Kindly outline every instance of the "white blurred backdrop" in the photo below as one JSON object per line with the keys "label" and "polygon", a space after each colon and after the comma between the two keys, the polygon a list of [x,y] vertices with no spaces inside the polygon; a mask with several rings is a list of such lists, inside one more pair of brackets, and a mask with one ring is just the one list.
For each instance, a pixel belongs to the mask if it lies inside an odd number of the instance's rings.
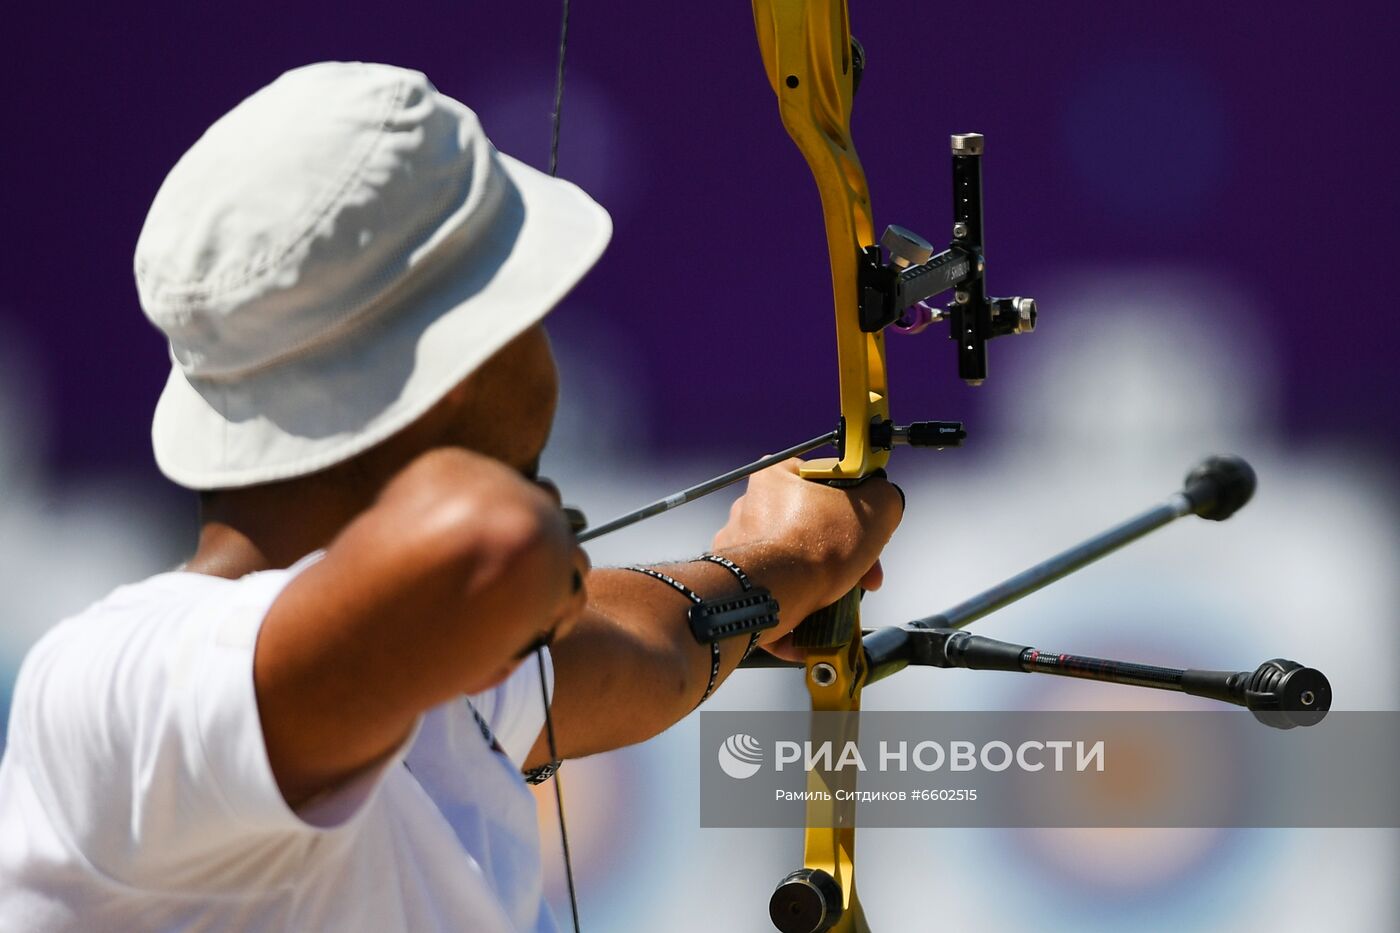
{"label": "white blurred backdrop", "polygon": [[[1167,496],[1204,454],[1234,451],[1250,460],[1261,478],[1256,500],[1223,525],[1187,519],[976,625],[977,631],[1037,646],[1181,666],[1250,668],[1270,656],[1296,657],[1330,675],[1339,709],[1400,709],[1394,620],[1400,603],[1396,473],[1375,451],[1319,448],[1280,406],[1265,324],[1245,297],[1154,268],[1064,278],[1041,291],[1047,313],[1033,349],[982,388],[990,401],[965,450],[897,456],[893,475],[908,493],[907,519],[886,556],[887,586],[865,600],[866,624],[894,623],[933,613]],[[1400,841],[1394,831],[961,831],[862,831],[858,848],[860,886],[870,920],[881,931],[1236,930],[1263,922],[1271,931],[1399,930]],[[566,766],[566,799],[586,930],[764,931],[770,888],[801,856],[796,832],[699,830],[695,717],[650,743]],[[0,368],[0,564],[5,622],[0,628],[0,696],[7,697],[22,652],[46,627],[117,585],[169,567],[192,538],[191,508],[123,475],[58,486],[41,471],[43,426],[16,413],[38,410],[22,344],[5,340],[9,357]],[[652,458],[633,440],[637,423],[657,408],[617,351],[623,335],[565,329],[555,342],[564,375],[564,401],[545,471],[596,521],[757,456],[716,442],[707,461],[666,462]],[[869,709],[1192,708],[1192,699],[1067,680],[911,669],[865,694]],[[598,542],[590,551],[598,565],[687,557],[704,549],[733,497],[723,494]],[[807,699],[794,672],[754,671],[737,673],[713,701],[717,709],[802,709]],[[541,837],[554,862],[551,899],[564,910],[551,800],[541,807]],[[806,424],[772,440],[774,449],[812,431]],[[761,413],[764,399],[740,400]],[[1233,326],[1217,326],[1223,308]]]}
{"label": "white blurred backdrop", "polygon": [[[975,630],[1026,645],[1185,667],[1250,669],[1271,656],[1294,657],[1330,675],[1337,709],[1400,709],[1400,679],[1395,670],[1400,551],[1394,466],[1363,450],[1319,449],[1280,406],[1265,322],[1243,295],[1156,267],[1063,278],[1038,292],[1048,310],[1030,348],[983,386],[992,403],[963,451],[897,454],[892,474],[908,493],[907,519],[884,557],[887,585],[864,601],[866,625],[891,624],[934,613],[1168,496],[1195,462],[1212,453],[1240,453],[1260,475],[1255,500],[1225,524],[1188,518],[976,624]],[[1277,931],[1400,930],[1400,833],[1386,830],[879,830],[858,833],[858,877],[867,914],[875,930],[1010,931],[1237,930],[1260,922]],[[585,924],[611,930],[764,931],[772,884],[801,862],[799,832],[698,830],[698,728],[693,717],[644,746],[571,764],[564,773]],[[710,462],[640,463],[627,443],[627,399],[643,392],[605,354],[559,341],[567,399],[548,469],[596,521],[743,462],[762,451],[716,450]],[[865,692],[867,710],[1209,708],[1194,698],[1092,683],[978,672],[911,669]],[[722,494],[597,542],[590,552],[598,565],[683,557],[703,550],[733,497]],[[712,701],[714,709],[803,709],[808,700],[793,672],[747,671],[736,674]],[[545,851],[559,847],[549,807],[541,807]],[[772,441],[776,448],[810,432],[806,425]],[[744,409],[761,414],[763,399],[747,399]]]}

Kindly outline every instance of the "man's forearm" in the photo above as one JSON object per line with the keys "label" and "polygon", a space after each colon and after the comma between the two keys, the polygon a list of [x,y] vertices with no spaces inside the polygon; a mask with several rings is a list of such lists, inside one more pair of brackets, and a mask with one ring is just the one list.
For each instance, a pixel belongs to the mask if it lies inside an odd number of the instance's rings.
{"label": "man's forearm", "polygon": [[[589,610],[571,632],[552,648],[556,677],[555,701],[552,707],[560,754],[576,757],[634,744],[659,734],[694,710],[710,683],[713,655],[709,644],[696,641],[687,622],[691,601],[661,580],[623,569],[595,570],[589,577]],[[805,567],[757,544],[723,552],[742,567],[755,585],[768,587],[780,603],[782,615],[812,611],[805,604],[813,587],[802,579]],[[648,565],[678,580],[703,598],[738,595],[743,589],[732,572],[708,561]],[[735,670],[750,642],[746,636],[721,640],[716,687]]]}

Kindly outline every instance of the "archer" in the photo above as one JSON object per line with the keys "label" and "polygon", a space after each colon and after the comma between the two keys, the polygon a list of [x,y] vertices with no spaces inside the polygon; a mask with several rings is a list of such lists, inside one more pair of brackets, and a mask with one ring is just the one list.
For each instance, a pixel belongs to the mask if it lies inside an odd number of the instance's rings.
{"label": "archer", "polygon": [[901,495],[880,476],[846,490],[801,480],[794,460],[756,474],[702,560],[641,568],[592,570],[538,464],[554,411],[558,376],[541,320],[598,259],[612,233],[608,215],[584,193],[495,151],[469,109],[437,92],[420,73],[378,65],[319,64],[289,72],[218,120],[174,167],[156,197],[137,245],[135,269],[143,310],[168,339],[174,367],[153,419],[153,444],[163,474],[201,496],[198,549],[183,567],[122,588],[49,632],[27,657],[17,685],[0,792],[0,928],[45,931],[105,929],[550,931],[557,927],[543,899],[534,805],[524,775],[548,780],[559,761],[647,740],[689,714],[757,647],[791,656],[785,637],[805,617],[855,588],[879,586],[878,554],[900,520]]}

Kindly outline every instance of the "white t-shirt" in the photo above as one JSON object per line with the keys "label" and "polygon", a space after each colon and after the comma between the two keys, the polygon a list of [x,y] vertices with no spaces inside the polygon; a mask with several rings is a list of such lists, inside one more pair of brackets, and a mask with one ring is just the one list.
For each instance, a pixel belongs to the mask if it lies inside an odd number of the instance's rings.
{"label": "white t-shirt", "polygon": [[544,723],[538,666],[529,662],[493,691],[470,698],[505,753],[493,752],[465,699],[426,712],[412,738],[384,764],[294,813],[283,801],[267,761],[253,687],[252,650],[267,607],[306,561],[290,569],[253,574],[235,581],[184,572],[165,573],[121,589],[46,634],[24,660],[14,692],[7,748],[0,769],[0,931],[265,931],[553,933],[557,926],[544,900],[534,799],[520,777],[520,766]]}

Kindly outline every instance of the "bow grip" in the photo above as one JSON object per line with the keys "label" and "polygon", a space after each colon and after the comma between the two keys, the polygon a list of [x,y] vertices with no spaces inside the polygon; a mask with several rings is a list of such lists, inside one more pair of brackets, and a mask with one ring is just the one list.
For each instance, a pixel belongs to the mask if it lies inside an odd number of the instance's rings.
{"label": "bow grip", "polygon": [[[814,612],[803,620],[793,631],[793,646],[812,650],[833,650],[845,647],[859,640],[861,635],[860,620],[860,605],[865,591],[858,586],[853,588],[835,602]],[[840,479],[829,479],[810,476],[804,467],[802,475],[812,481],[819,482],[838,488],[852,488],[859,485],[871,476],[884,476],[883,469],[873,471],[860,478]]]}
{"label": "bow grip", "polygon": [[849,591],[836,602],[816,611],[803,620],[793,631],[793,646],[809,649],[835,649],[847,645],[859,632],[859,611],[863,590],[857,587]]}

